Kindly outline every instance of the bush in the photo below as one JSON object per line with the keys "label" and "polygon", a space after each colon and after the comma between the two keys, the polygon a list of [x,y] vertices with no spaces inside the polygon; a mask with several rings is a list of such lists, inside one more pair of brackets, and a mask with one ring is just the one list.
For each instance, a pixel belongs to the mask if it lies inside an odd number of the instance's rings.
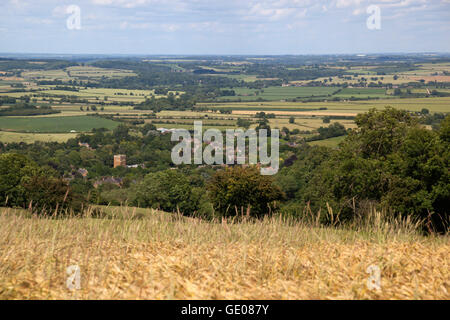
{"label": "bush", "polygon": [[68,209],[75,211],[80,211],[84,201],[83,197],[71,191],[66,182],[61,179],[53,177],[47,173],[42,171],[36,164],[22,155],[10,153],[0,155],[0,200],[2,204],[14,207],[22,207],[26,208],[30,207],[36,213],[52,213],[57,209],[59,213]]}
{"label": "bush", "polygon": [[66,182],[61,179],[39,175],[33,177],[24,184],[24,188],[26,192],[28,205],[35,214],[48,214],[50,215],[54,213],[58,214],[74,212],[80,212],[82,208],[83,200],[81,197],[72,192]]}

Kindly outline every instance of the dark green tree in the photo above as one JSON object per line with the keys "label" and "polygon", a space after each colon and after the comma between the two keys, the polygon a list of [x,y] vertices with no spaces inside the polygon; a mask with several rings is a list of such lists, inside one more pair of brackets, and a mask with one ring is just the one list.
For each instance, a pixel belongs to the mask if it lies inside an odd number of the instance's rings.
{"label": "dark green tree", "polygon": [[177,212],[178,210],[182,213],[188,215],[192,214],[197,210],[199,200],[192,191],[192,188],[188,177],[177,170],[166,170],[155,173],[148,174],[141,183],[132,188],[130,196],[130,203],[140,207],[150,207],[152,208],[170,212]]}
{"label": "dark green tree", "polygon": [[0,205],[17,206],[23,206],[27,201],[27,191],[24,187],[24,184],[31,179],[31,178],[39,173],[39,169],[37,165],[26,157],[25,156],[13,153],[7,153],[5,154],[0,154]]}
{"label": "dark green tree", "polygon": [[272,212],[277,206],[276,202],[283,199],[284,195],[280,188],[273,183],[272,177],[268,176],[262,176],[256,167],[242,168],[244,167],[231,167],[224,170],[217,171],[207,185],[208,193],[216,213],[225,216],[233,216],[242,212],[246,213],[249,207],[251,216],[259,217]]}

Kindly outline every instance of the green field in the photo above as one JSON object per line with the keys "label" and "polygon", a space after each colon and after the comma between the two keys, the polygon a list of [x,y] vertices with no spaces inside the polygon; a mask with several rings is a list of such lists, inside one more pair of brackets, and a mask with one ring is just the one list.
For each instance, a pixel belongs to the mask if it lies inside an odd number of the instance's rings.
{"label": "green field", "polygon": [[71,131],[80,132],[88,132],[95,128],[101,128],[114,129],[119,123],[111,120],[90,116],[72,116],[68,117],[41,117],[37,118],[27,117],[0,117],[0,130],[5,131],[32,133],[70,133]]}
{"label": "green field", "polygon": [[342,142],[345,138],[347,136],[338,136],[340,137],[335,137],[323,140],[321,140],[309,142],[307,143],[313,146],[322,146],[334,148],[338,146],[340,142]]}
{"label": "green field", "polygon": [[358,98],[368,98],[366,97],[373,98],[386,98],[386,89],[382,88],[343,88],[342,91],[335,95],[333,96],[344,98],[349,98],[353,97]]}

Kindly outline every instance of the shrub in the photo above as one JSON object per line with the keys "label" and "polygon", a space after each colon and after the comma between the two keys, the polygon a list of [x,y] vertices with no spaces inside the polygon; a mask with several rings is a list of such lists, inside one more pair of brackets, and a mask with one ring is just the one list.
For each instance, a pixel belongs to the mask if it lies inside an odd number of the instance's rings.
{"label": "shrub", "polygon": [[36,175],[23,184],[27,195],[27,202],[32,211],[37,214],[48,214],[50,215],[54,213],[59,214],[74,212],[81,212],[83,201],[81,197],[72,192],[66,182],[58,178],[49,177],[42,175]]}

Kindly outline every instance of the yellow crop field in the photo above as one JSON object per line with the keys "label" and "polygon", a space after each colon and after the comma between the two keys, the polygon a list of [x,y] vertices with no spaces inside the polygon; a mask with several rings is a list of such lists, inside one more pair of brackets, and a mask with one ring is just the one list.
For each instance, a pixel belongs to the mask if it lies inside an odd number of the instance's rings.
{"label": "yellow crop field", "polygon": [[[59,219],[28,217],[11,209],[0,209],[0,299],[448,299],[450,287],[450,244],[448,236],[421,237],[412,230],[411,222],[386,221],[381,213],[373,212],[371,226],[363,224],[351,231],[343,228],[321,227],[303,222],[295,222],[277,217],[237,223],[222,221],[210,222],[142,209],[116,208],[110,219],[95,219],[87,217]],[[76,265],[80,271],[80,290],[70,291],[66,286],[68,267]],[[370,266],[377,266],[381,273],[380,290],[373,290],[366,284],[370,276],[367,271]]]}
{"label": "yellow crop field", "polygon": [[43,134],[27,133],[22,133],[12,132],[0,131],[0,142],[7,143],[20,142],[29,143],[33,143],[37,141],[50,142],[66,142],[68,139],[75,138],[77,134],[75,133],[62,133],[64,134],[56,133]]}

